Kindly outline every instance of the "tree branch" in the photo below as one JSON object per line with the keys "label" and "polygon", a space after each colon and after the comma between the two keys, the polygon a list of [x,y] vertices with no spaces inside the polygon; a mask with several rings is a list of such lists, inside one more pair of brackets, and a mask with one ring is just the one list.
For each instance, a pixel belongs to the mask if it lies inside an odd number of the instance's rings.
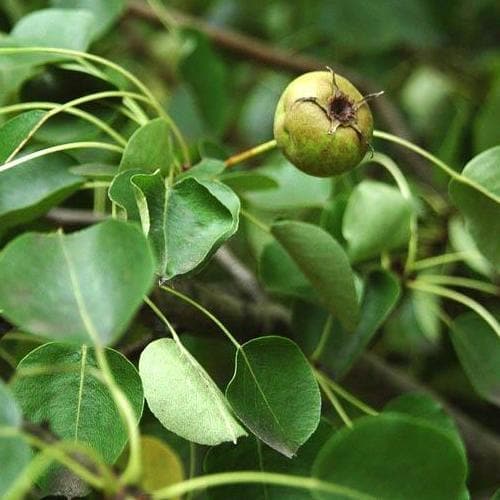
{"label": "tree branch", "polygon": [[[328,65],[332,66],[331,61],[326,61],[311,56],[296,54],[291,51],[272,46],[255,38],[239,33],[230,29],[212,25],[201,19],[168,7],[169,16],[178,26],[194,28],[207,36],[215,44],[230,53],[272,68],[299,73],[324,69]],[[414,142],[415,137],[397,108],[386,94],[370,103],[388,130],[394,134]],[[334,69],[350,80],[366,94],[382,90],[376,83],[341,65],[335,63]],[[422,180],[428,183],[432,183],[432,176],[428,167],[422,160],[409,152],[403,150],[398,153],[411,167],[416,175]],[[160,23],[155,14],[148,6],[133,0],[129,5],[129,14],[160,25]]]}

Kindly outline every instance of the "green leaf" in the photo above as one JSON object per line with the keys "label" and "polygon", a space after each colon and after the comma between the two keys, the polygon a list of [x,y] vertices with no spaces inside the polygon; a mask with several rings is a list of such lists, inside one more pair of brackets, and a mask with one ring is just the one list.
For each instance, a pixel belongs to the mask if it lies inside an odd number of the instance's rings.
{"label": "green leaf", "polygon": [[[452,200],[464,215],[467,229],[476,242],[479,250],[491,263],[495,268],[500,269],[500,221],[500,202],[496,201],[490,197],[468,185],[453,179],[448,186]],[[462,175],[480,185],[493,197],[500,198],[500,146],[496,146],[478,155],[468,162],[463,170]]]}
{"label": "green leaf", "polygon": [[171,339],[163,338],[150,343],[141,354],[139,362],[139,370],[142,380],[146,399],[152,412],[165,428],[192,442],[207,445],[216,445],[226,441],[236,442],[237,438],[247,434],[234,418],[224,396],[213,381],[201,366],[182,345]]}
{"label": "green leaf", "polygon": [[267,290],[271,293],[294,297],[307,301],[318,302],[318,297],[315,291],[296,263],[292,259],[280,243],[273,241],[266,245],[261,253],[259,263],[259,275]]}
{"label": "green leaf", "polygon": [[478,393],[484,398],[495,405],[500,406],[500,343],[495,333],[479,316],[472,312],[468,312],[458,317],[452,322],[450,336],[455,350],[467,376]]}
{"label": "green leaf", "polygon": [[401,293],[401,289],[397,278],[391,273],[381,270],[375,270],[370,273],[366,279],[360,311],[360,320],[354,332],[348,333],[339,325],[332,325],[331,344],[322,359],[329,367],[337,378],[344,376],[364,351],[372,338],[397,304]]}
{"label": "green leaf", "polygon": [[491,148],[500,144],[500,131],[498,125],[498,117],[500,113],[500,78],[496,78],[485,101],[480,108],[474,123],[474,139],[475,151],[479,153],[489,148]]}
{"label": "green leaf", "polygon": [[316,429],[319,423],[321,408],[321,399],[319,389],[308,361],[295,343],[285,337],[270,336],[254,339],[244,344],[237,350],[235,372],[233,378],[228,385],[226,395],[236,414],[253,433],[269,446],[288,457],[292,457],[301,445],[305,443]]}
{"label": "green leaf", "polygon": [[135,131],[128,142],[122,157],[119,169],[120,172],[132,169],[140,169],[147,172],[154,172],[159,169],[164,175],[168,173],[173,160],[172,153],[172,145],[170,135],[170,126],[167,120],[163,118],[158,118],[150,121]]}
{"label": "green leaf", "polygon": [[51,5],[58,8],[69,9],[84,9],[93,14],[94,18],[92,33],[92,39],[96,39],[103,35],[120,16],[124,8],[125,4],[124,0],[51,0]]}
{"label": "green leaf", "polygon": [[462,452],[464,460],[466,460],[466,451],[459,432],[452,418],[446,413],[438,402],[426,394],[420,393],[407,393],[390,401],[384,408],[384,412],[400,413],[424,420],[439,429],[447,432],[455,441]]}
{"label": "green leaf", "polygon": [[225,165],[223,161],[217,159],[211,158],[203,158],[200,162],[194,165],[185,172],[175,178],[178,180],[188,177],[193,177],[200,181],[209,180],[216,180],[219,176],[225,169]]}
{"label": "green leaf", "polygon": [[347,331],[353,331],[358,321],[359,313],[358,301],[354,284],[354,276],[346,255],[341,246],[324,230],[314,225],[302,222],[285,221],[274,224],[271,228],[271,232],[281,244],[315,289],[323,303],[332,314],[338,318]]}
{"label": "green leaf", "polygon": [[315,207],[321,207],[328,199],[331,192],[331,180],[319,178],[307,175],[299,170],[281,156],[272,163],[268,164],[264,167],[258,169],[257,173],[267,175],[277,182],[278,188],[271,190],[250,192],[246,193],[245,197],[252,205],[260,210],[269,210],[278,211],[291,210]]}
{"label": "green leaf", "polygon": [[[20,436],[6,437],[2,437],[0,433],[0,459],[2,466],[0,473],[0,496],[3,498],[11,485],[21,474],[30,461],[31,457],[31,450],[24,440]],[[22,422],[22,415],[15,400],[2,380],[0,380],[0,429],[16,429],[20,430]]]}
{"label": "green leaf", "polygon": [[347,3],[328,2],[320,3],[316,16],[319,31],[331,39],[337,51],[368,54],[398,48],[402,45],[409,45],[418,48],[433,46],[440,40],[440,33],[431,14],[426,7],[427,4],[416,0],[380,0],[376,3],[365,0],[352,0]]}
{"label": "green leaf", "polygon": [[221,244],[236,232],[238,226],[239,200],[232,190],[220,183],[211,181],[199,181],[191,177],[185,178],[168,188],[160,173],[153,174],[137,174],[130,179],[136,189],[135,193],[143,228],[155,249],[158,260],[158,273],[165,278],[170,278],[193,271],[206,262]]}
{"label": "green leaf", "polygon": [[9,120],[0,127],[0,163],[4,163],[29,134],[34,127],[46,113],[46,112],[39,110],[32,110],[20,114]]}
{"label": "green leaf", "polygon": [[238,193],[243,194],[249,192],[267,190],[278,188],[278,184],[272,177],[260,173],[248,172],[231,172],[223,175],[220,180],[225,184]]}
{"label": "green leaf", "polygon": [[51,234],[26,233],[9,243],[0,255],[0,309],[8,320],[28,332],[54,339],[80,343],[99,342],[109,344],[117,340],[135,313],[152,284],[154,269],[153,256],[145,238],[138,227],[126,223],[111,220],[93,226],[87,229],[67,235],[60,232]]}
{"label": "green leaf", "polygon": [[88,47],[92,38],[93,27],[96,20],[92,14],[87,10],[75,9],[43,9],[31,13],[21,18],[10,33],[14,41],[27,45],[62,48],[80,51],[85,51]]}
{"label": "green leaf", "polygon": [[449,241],[455,252],[464,252],[464,262],[473,270],[488,277],[492,275],[492,266],[488,261],[479,251],[472,237],[465,227],[462,217],[459,214],[450,219],[448,227]]}
{"label": "green leaf", "polygon": [[[375,417],[365,417],[355,421],[353,428],[345,428],[335,434],[325,445],[320,452],[313,467],[313,475],[320,479],[355,489],[379,500],[406,500],[414,497],[417,491],[419,500],[457,499],[464,489],[467,471],[465,460],[459,447],[446,431],[442,431],[425,421],[401,414],[386,413]],[[329,500],[344,497],[328,494],[316,493],[315,498]]]}
{"label": "green leaf", "polygon": [[[86,444],[98,452],[106,463],[114,463],[122,451],[128,439],[127,431],[121,419],[119,411],[109,391],[102,381],[94,375],[98,366],[93,348],[84,345],[80,347],[63,343],[52,342],[43,345],[30,352],[18,365],[15,379],[12,385],[12,390],[25,415],[31,422],[39,424],[48,423],[52,431],[62,438]],[[144,399],[140,377],[135,367],[120,353],[107,347],[105,351],[110,368],[117,383],[131,404],[138,423],[142,414]]]}
{"label": "green leaf", "polygon": [[[237,445],[225,444],[211,448],[206,455],[204,465],[205,472],[212,474],[216,473],[247,470],[280,473],[303,476],[310,476],[313,462],[319,450],[334,431],[330,424],[322,420],[314,434],[299,450],[296,457],[287,458],[268,447],[262,445],[258,439],[252,436],[240,440]],[[232,498],[241,498],[275,500],[312,500],[311,492],[295,488],[287,488],[264,484],[234,484],[208,490],[209,498],[215,500],[226,500]]]}
{"label": "green leaf", "polygon": [[398,249],[406,244],[410,235],[410,222],[412,211],[411,205],[402,195],[398,189],[383,183],[367,180],[358,184],[352,193],[347,204],[343,220],[343,235],[348,244],[348,254],[352,261],[362,261],[379,255],[384,251]]}
{"label": "green leaf", "polygon": [[124,210],[126,220],[140,222],[141,219],[138,206],[137,205],[135,193],[131,181],[132,177],[145,172],[141,169],[135,168],[117,174],[112,181],[108,191],[108,196],[112,202],[113,202]]}
{"label": "green leaf", "polygon": [[51,207],[55,206],[80,188],[85,179],[71,173],[69,167],[73,166],[75,162],[71,157],[63,153],[57,153],[44,157],[40,157],[26,162],[0,173],[0,226],[7,227],[33,220],[47,212]]}
{"label": "green leaf", "polygon": [[189,44],[193,49],[190,54],[181,61],[180,68],[185,81],[189,84],[193,91],[203,117],[213,134],[217,135],[223,132],[228,116],[228,74],[224,63],[213,50],[206,36],[197,31],[189,29],[184,31]]}

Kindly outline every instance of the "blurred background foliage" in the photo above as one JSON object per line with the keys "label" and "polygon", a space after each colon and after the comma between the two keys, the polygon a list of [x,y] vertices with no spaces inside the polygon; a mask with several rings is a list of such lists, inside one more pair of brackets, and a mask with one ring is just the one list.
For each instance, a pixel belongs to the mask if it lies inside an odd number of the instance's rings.
{"label": "blurred background foliage", "polygon": [[[2,0],[0,7],[0,47],[19,19],[28,13],[42,8],[92,8],[98,13],[88,42],[92,51],[126,67],[148,84],[188,139],[193,159],[203,156],[221,157],[272,138],[273,111],[282,90],[295,75],[328,65],[353,80],[365,93],[385,89],[385,96],[374,104],[375,126],[415,141],[459,171],[476,154],[500,143],[500,2],[496,0],[292,0],[169,0],[159,19],[145,1],[135,0]],[[443,334],[440,319],[432,313],[441,302],[432,295],[407,293],[376,339],[373,351],[446,397],[492,430],[498,423],[498,411],[476,395],[459,364],[448,336]],[[331,201],[331,193],[341,189],[329,180],[308,177],[292,168],[278,152],[253,162],[266,177],[253,179],[258,186],[271,182],[271,191],[246,189],[243,201],[265,221],[281,216],[296,216],[328,226],[333,235],[346,204],[345,194]],[[455,208],[446,201],[447,181],[427,164],[398,149],[375,143],[375,148],[390,153],[409,178],[413,190],[421,196],[417,209],[422,219],[420,234],[420,259],[445,251],[459,251],[472,245]],[[8,57],[0,56],[0,105],[29,100],[48,100],[59,102],[108,88],[103,82],[66,65],[29,69]],[[260,230],[242,221],[243,231],[230,241],[233,252],[258,275],[261,253],[268,241]],[[47,143],[91,139],[97,132],[85,122],[69,127],[66,115],[49,122],[37,135],[38,142]],[[465,276],[487,276],[499,280],[484,259],[455,264]],[[204,283],[220,282],[227,293],[226,277],[215,261],[197,278]],[[110,107],[95,104],[85,109],[118,126],[121,119]],[[349,184],[367,175],[379,180],[388,180],[377,168],[354,172],[342,181]],[[79,193],[65,202],[72,207],[90,208],[92,201],[88,193]],[[498,296],[487,300],[480,294],[477,299],[491,309],[498,306]],[[238,333],[242,338],[256,335],[249,324]],[[464,310],[451,303],[446,310],[452,316]],[[292,317],[292,329],[305,326]],[[74,153],[82,163],[86,153]],[[238,185],[237,168],[232,181]],[[294,312],[304,305],[295,303]],[[105,153],[98,160],[107,162]]]}

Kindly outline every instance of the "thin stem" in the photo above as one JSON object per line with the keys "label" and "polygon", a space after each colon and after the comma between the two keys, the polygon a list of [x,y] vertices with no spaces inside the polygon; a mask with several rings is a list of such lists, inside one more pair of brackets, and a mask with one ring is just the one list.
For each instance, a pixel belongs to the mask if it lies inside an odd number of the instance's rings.
{"label": "thin stem", "polygon": [[499,296],[500,292],[500,288],[492,284],[478,280],[458,276],[436,275],[423,274],[419,276],[419,281],[424,281],[440,285],[447,285],[468,288],[480,291],[486,293]]}
{"label": "thin stem", "polygon": [[344,486],[314,478],[276,473],[253,471],[239,471],[235,472],[229,472],[206,475],[187,480],[158,490],[152,494],[152,498],[156,500],[166,499],[180,496],[191,491],[204,489],[231,484],[269,484],[293,488],[304,489],[312,492],[315,491],[339,495],[346,499],[365,500],[375,500],[375,497],[363,493]]}
{"label": "thin stem", "polygon": [[277,142],[273,139],[264,143],[232,156],[225,160],[225,166],[230,167],[273,149],[277,146]]}
{"label": "thin stem", "polygon": [[[412,194],[406,179],[395,162],[387,156],[379,153],[375,153],[370,161],[379,164],[387,170],[394,179],[403,197],[412,205]],[[408,251],[404,269],[405,275],[409,274],[415,261],[418,248],[418,225],[417,216],[412,206],[412,210],[410,220],[410,236],[408,246]]]}
{"label": "thin stem", "polygon": [[58,443],[50,444],[31,434],[24,432],[19,429],[12,427],[0,427],[0,437],[10,437],[19,436],[26,440],[29,445],[43,451],[49,456],[72,471],[93,487],[101,490],[105,488],[105,483],[102,478],[96,475],[70,456],[60,448]]}
{"label": "thin stem", "polygon": [[63,151],[66,151],[76,149],[101,149],[116,152],[121,154],[123,151],[123,147],[112,144],[101,142],[84,141],[82,142],[68,143],[47,148],[31,153],[6,163],[0,166],[0,172],[8,170],[26,162],[30,161],[37,158]]}
{"label": "thin stem", "polygon": [[466,295],[448,289],[440,286],[429,284],[421,280],[407,282],[407,287],[417,290],[450,299],[462,304],[474,311],[488,323],[496,334],[500,337],[500,326],[496,320],[487,309],[486,309],[480,304]]}
{"label": "thin stem", "polygon": [[252,214],[249,212],[241,208],[240,210],[240,214],[242,215],[251,222],[265,232],[270,233],[271,233],[271,230],[269,226],[264,223]]}
{"label": "thin stem", "polygon": [[0,54],[44,53],[65,56],[80,62],[80,60],[87,60],[95,62],[112,69],[126,78],[148,98],[158,115],[166,119],[171,127],[173,133],[181,148],[186,163],[190,164],[189,150],[178,128],[146,85],[131,73],[119,65],[99,56],[92,54],[68,49],[40,47],[0,47]]}
{"label": "thin stem", "polygon": [[462,251],[464,252],[459,252],[444,254],[419,260],[414,263],[412,267],[413,271],[420,270],[456,262],[462,261],[469,257],[480,257],[479,252],[469,251]]}
{"label": "thin stem", "polygon": [[445,172],[451,177],[457,181],[467,185],[480,192],[487,197],[500,204],[500,197],[489,191],[484,187],[473,180],[457,172],[445,163],[424,149],[416,145],[411,142],[392,134],[377,130],[375,130],[372,136],[382,139],[401,145],[425,158]]}
{"label": "thin stem", "polygon": [[[17,154],[26,144],[29,140],[49,119],[69,109],[75,108],[80,105],[99,100],[118,97],[123,98],[129,97],[134,99],[141,100],[149,104],[151,104],[150,100],[136,93],[120,91],[106,91],[87,95],[72,100],[62,104],[55,105],[52,109],[39,119],[39,120],[24,139],[17,146],[7,159],[7,162],[13,159]],[[122,137],[122,146],[126,145],[126,140]]]}
{"label": "thin stem", "polygon": [[375,416],[379,414],[377,411],[348,392],[330,378],[324,373],[318,370],[315,370],[315,373],[320,375],[323,379],[326,384],[329,385],[332,390],[349,403],[363,412],[369,415]]}
{"label": "thin stem", "polygon": [[214,324],[216,324],[237,349],[241,349],[241,345],[223,324],[219,319],[206,309],[200,304],[189,297],[178,291],[164,285],[160,285],[161,289],[175,296],[188,303],[197,309],[210,319]]}
{"label": "thin stem", "polygon": [[157,316],[166,326],[170,332],[173,338],[178,345],[182,345],[179,337],[172,325],[157,306],[148,298],[150,297],[145,296],[144,301],[153,311]]}
{"label": "thin stem", "polygon": [[348,416],[337,398],[330,389],[324,380],[320,372],[315,372],[317,380],[321,388],[332,405],[344,423],[347,427],[352,428],[353,426],[351,419]]}
{"label": "thin stem", "polygon": [[[127,144],[127,140],[113,128],[104,121],[89,113],[78,108],[68,107],[62,112],[75,116],[88,122],[94,125],[103,132],[113,139],[119,145],[124,146]],[[18,111],[38,109],[46,109],[51,110],[60,107],[60,105],[52,102],[27,102],[0,108],[0,114],[5,114],[18,112]]]}
{"label": "thin stem", "polygon": [[330,336],[332,331],[333,315],[329,314],[325,322],[320,338],[316,347],[310,357],[310,361],[314,362],[318,360],[322,354],[325,347]]}
{"label": "thin stem", "polygon": [[104,186],[99,185],[94,187],[93,211],[93,213],[98,215],[107,213],[106,212],[107,190],[105,186],[109,185],[107,184]]}

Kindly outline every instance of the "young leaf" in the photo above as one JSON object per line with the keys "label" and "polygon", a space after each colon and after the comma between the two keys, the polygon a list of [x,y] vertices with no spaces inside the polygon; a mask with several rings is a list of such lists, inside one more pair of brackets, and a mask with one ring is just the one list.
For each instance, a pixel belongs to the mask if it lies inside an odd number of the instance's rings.
{"label": "young leaf", "polygon": [[80,51],[85,51],[88,47],[92,38],[93,27],[95,20],[94,16],[87,10],[75,9],[43,9],[28,14],[20,19],[11,32],[11,35],[14,40],[23,44],[28,45],[69,49]]}
{"label": "young leaf", "polygon": [[490,262],[496,269],[500,268],[500,220],[500,170],[498,166],[500,159],[500,146],[496,146],[478,155],[468,162],[461,174],[481,186],[493,197],[489,197],[472,187],[456,180],[450,181],[449,192],[454,203],[464,215],[467,229],[475,240],[479,250]]}
{"label": "young leaf", "polygon": [[0,127],[0,163],[4,163],[9,157],[29,134],[34,127],[46,113],[45,111],[37,110],[32,110],[20,114],[9,120]]}
{"label": "young leaf", "polygon": [[206,372],[184,347],[172,340],[164,338],[150,343],[141,354],[139,362],[139,370],[149,408],[165,428],[192,442],[208,445],[216,445],[226,441],[236,442],[239,437],[247,434],[234,418],[224,396]]}
{"label": "young leaf", "polygon": [[30,461],[31,457],[31,451],[28,445],[21,436],[4,437],[1,433],[1,430],[20,430],[22,422],[22,415],[15,400],[2,380],[0,380],[0,461],[2,464],[0,471],[0,497],[5,498],[4,495],[12,484],[23,471]]}
{"label": "young leaf", "polygon": [[60,232],[51,234],[26,233],[9,243],[0,255],[0,308],[7,319],[25,331],[54,339],[80,343],[99,342],[110,344],[118,339],[152,285],[155,264],[151,250],[145,238],[138,227],[119,221],[107,221],[67,236]]}
{"label": "young leaf", "polygon": [[318,426],[321,412],[321,399],[319,389],[308,361],[295,343],[285,337],[270,336],[254,339],[244,344],[237,350],[235,372],[226,390],[226,395],[236,414],[253,433],[271,447],[288,457],[292,457],[301,445],[305,443]]}
{"label": "young leaf", "polygon": [[403,197],[399,190],[383,183],[372,181],[362,181],[353,191],[348,201],[343,220],[343,235],[348,244],[348,254],[352,261],[361,261],[374,257],[387,250],[397,249],[407,243],[410,233],[410,224],[412,208],[408,200]]}
{"label": "young leaf", "polygon": [[229,188],[218,182],[206,181],[199,181],[191,177],[179,181],[170,188],[166,184],[159,171],[152,175],[142,174],[136,175],[130,180],[136,189],[135,193],[143,228],[155,249],[158,260],[158,273],[169,279],[192,271],[204,263],[226,239],[236,232],[238,225],[239,199]]}
{"label": "young leaf", "polygon": [[132,169],[140,169],[147,172],[154,172],[159,169],[164,175],[168,173],[172,160],[172,147],[170,135],[170,126],[166,119],[162,118],[158,118],[150,121],[135,131],[129,140],[126,147],[121,160],[119,171],[122,172]]}
{"label": "young leaf", "polygon": [[69,169],[75,162],[71,157],[63,153],[57,153],[50,156],[42,157],[31,160],[6,171],[0,172],[0,226],[5,228],[35,219],[48,211],[51,207],[55,206],[77,190],[83,184],[84,179],[71,173]]}
{"label": "young leaf", "polygon": [[[62,343],[52,342],[43,345],[32,351],[19,363],[12,386],[12,390],[26,417],[33,423],[42,424],[48,423],[52,431],[62,438],[86,444],[98,452],[106,463],[114,463],[122,451],[128,439],[127,431],[112,397],[105,385],[94,375],[97,365],[93,348]],[[142,414],[144,398],[140,377],[135,367],[120,353],[112,349],[106,348],[106,355],[112,372],[118,384],[131,404],[138,422]]]}
{"label": "young leaf", "polygon": [[353,331],[358,321],[359,313],[358,302],[354,282],[354,276],[346,255],[341,246],[324,230],[314,225],[302,222],[284,221],[273,225],[271,229],[272,233],[285,249],[298,267],[308,279],[317,292],[323,303],[333,315],[337,317],[347,331]]}
{"label": "young leaf", "polygon": [[[313,462],[319,450],[332,434],[334,430],[330,424],[322,420],[317,429],[311,437],[299,450],[296,457],[287,458],[267,446],[263,446],[257,438],[253,436],[242,439],[235,446],[229,443],[211,448],[205,456],[204,466],[205,472],[212,474],[237,470],[247,470],[280,473],[310,477]],[[274,500],[312,500],[312,495],[308,491],[295,488],[287,488],[263,484],[236,484],[211,489],[206,492],[211,500],[226,500],[232,498],[244,498]]]}
{"label": "young leaf", "polygon": [[500,406],[500,343],[497,337],[488,324],[473,312],[469,312],[461,315],[455,319],[451,326],[450,337],[456,352],[466,374],[474,387],[481,396],[495,405]]}
{"label": "young leaf", "polygon": [[[313,467],[313,475],[320,479],[355,489],[379,500],[405,500],[416,497],[420,500],[457,499],[464,490],[467,471],[466,464],[461,449],[449,434],[424,420],[401,414],[383,414],[373,417],[365,417],[355,421],[353,428],[345,428],[335,434],[320,451]],[[328,500],[335,498],[328,494],[316,493],[316,498]]]}
{"label": "young leaf", "polygon": [[[177,453],[165,442],[155,437],[146,435],[141,435],[141,458],[142,472],[139,485],[147,492],[152,492],[184,480],[184,467]],[[180,500],[180,497],[175,497],[174,500]]]}

